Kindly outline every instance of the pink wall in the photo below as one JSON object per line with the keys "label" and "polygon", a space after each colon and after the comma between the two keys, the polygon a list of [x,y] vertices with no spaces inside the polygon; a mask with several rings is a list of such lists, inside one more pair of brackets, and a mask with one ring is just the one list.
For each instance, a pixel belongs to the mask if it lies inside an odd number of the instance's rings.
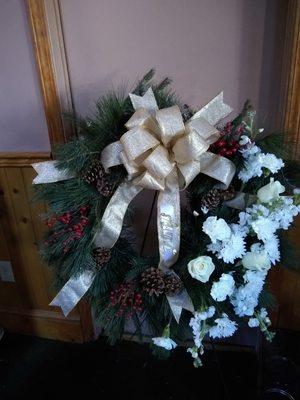
{"label": "pink wall", "polygon": [[[262,120],[268,119],[278,108],[278,80],[284,29],[284,0],[60,0],[72,89],[76,110],[85,115],[91,108],[95,99],[112,86],[126,82],[133,83],[136,78],[151,67],[156,67],[159,77],[168,75],[174,78],[174,87],[183,100],[195,106],[203,104],[220,91],[224,90],[226,99],[238,112],[246,98],[250,98],[256,107],[260,105],[259,113]],[[0,14],[0,151],[46,151],[50,148],[30,36],[24,0],[0,0],[1,5]]]}
{"label": "pink wall", "polygon": [[48,151],[50,147],[40,92],[28,25],[24,0],[0,0],[0,19],[0,52],[1,56],[0,61],[0,152],[29,151]]}
{"label": "pink wall", "polygon": [[[174,87],[183,100],[195,106],[203,104],[220,91],[224,90],[226,99],[238,112],[246,98],[250,98],[256,107],[261,101],[260,96],[266,10],[266,0],[260,0],[84,0],[61,0],[66,45],[69,63],[74,100],[77,111],[84,114],[88,112],[96,98],[113,85],[128,81],[132,83],[136,78],[152,66],[156,68],[159,77],[167,75],[174,78]],[[273,1],[272,6],[276,7],[277,1]],[[270,53],[267,58],[273,57]]]}

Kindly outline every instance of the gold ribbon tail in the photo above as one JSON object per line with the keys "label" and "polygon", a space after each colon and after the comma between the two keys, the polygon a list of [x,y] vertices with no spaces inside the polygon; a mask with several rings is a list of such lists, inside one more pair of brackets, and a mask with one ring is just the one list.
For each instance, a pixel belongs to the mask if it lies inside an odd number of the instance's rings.
{"label": "gold ribbon tail", "polygon": [[[166,179],[166,185],[165,190],[159,193],[157,207],[157,220],[159,247],[160,259],[159,268],[169,271],[168,273],[176,275],[174,271],[167,270],[176,262],[179,254],[180,238],[180,199],[178,177],[176,167]],[[167,297],[171,310],[176,321],[179,322],[182,311],[184,308],[194,313],[194,308],[190,297],[184,287],[180,293],[172,296],[168,295]]]}
{"label": "gold ribbon tail", "polygon": [[183,309],[185,309],[191,312],[193,314],[195,310],[191,299],[185,288],[183,288],[180,293],[177,294],[173,296],[167,296],[167,299],[172,312],[175,319],[177,323],[179,323],[181,315]]}
{"label": "gold ribbon tail", "polygon": [[143,189],[143,187],[135,185],[129,182],[121,183],[111,198],[106,208],[101,220],[99,229],[96,233],[94,237],[94,241],[95,247],[99,247],[112,248],[117,241],[120,235],[122,229],[124,217],[127,209],[130,203],[138,193],[140,193]]}
{"label": "gold ribbon tail", "polygon": [[157,205],[157,223],[159,246],[160,261],[159,266],[162,269],[171,267],[176,261],[178,257],[180,242],[180,198],[177,172],[175,167],[166,179],[166,183],[165,190],[159,193]]}

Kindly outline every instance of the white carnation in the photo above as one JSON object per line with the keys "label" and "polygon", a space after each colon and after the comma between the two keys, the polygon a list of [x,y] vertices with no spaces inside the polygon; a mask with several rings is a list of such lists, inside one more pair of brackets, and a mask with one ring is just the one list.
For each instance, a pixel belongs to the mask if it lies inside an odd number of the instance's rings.
{"label": "white carnation", "polygon": [[264,271],[254,271],[248,270],[244,276],[244,280],[245,284],[237,288],[234,292],[231,298],[231,302],[234,307],[234,310],[237,315],[241,317],[246,315],[248,316],[252,316],[256,307],[257,307],[259,294],[260,294],[263,288],[265,280],[267,273]]}
{"label": "white carnation", "polygon": [[227,296],[231,296],[233,293],[235,286],[235,282],[233,278],[230,274],[227,274],[223,273],[220,278],[219,281],[214,282],[210,293],[214,300],[219,301],[223,301],[225,300]]}
{"label": "white carnation", "polygon": [[232,321],[228,318],[227,314],[223,313],[221,318],[217,318],[215,321],[216,325],[215,325],[209,329],[209,333],[210,337],[215,338],[223,338],[232,336],[235,331],[236,331],[237,327],[237,326],[236,322]]}
{"label": "white carnation", "polygon": [[261,153],[259,156],[260,162],[264,168],[266,168],[271,171],[271,173],[275,174],[276,173],[284,166],[284,161],[283,163],[282,159],[278,158],[273,154],[267,153],[268,154]]}
{"label": "white carnation", "polygon": [[252,328],[257,327],[259,326],[259,322],[257,318],[250,318],[248,322],[248,326]]}
{"label": "white carnation", "polygon": [[266,241],[273,237],[274,234],[278,228],[278,224],[274,221],[273,222],[270,218],[262,217],[257,218],[259,219],[254,220],[251,224],[252,229],[253,229],[257,236],[260,240]]}
{"label": "white carnation", "polygon": [[240,150],[243,156],[244,160],[244,164],[243,168],[239,171],[238,177],[244,182],[248,182],[251,178],[263,175],[263,169],[267,169],[272,173],[277,173],[284,165],[283,161],[279,158],[278,158],[273,154],[266,154],[262,153],[261,149],[255,145],[249,144],[245,149]]}

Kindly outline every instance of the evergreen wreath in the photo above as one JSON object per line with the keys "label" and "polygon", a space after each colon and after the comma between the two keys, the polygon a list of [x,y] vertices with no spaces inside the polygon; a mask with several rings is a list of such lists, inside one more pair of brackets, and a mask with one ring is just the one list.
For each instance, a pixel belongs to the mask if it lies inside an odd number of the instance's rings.
{"label": "evergreen wreath", "polygon": [[[131,223],[131,210],[127,211],[121,235],[113,248],[95,246],[94,239],[111,198],[128,173],[122,164],[105,169],[101,161],[101,153],[107,146],[116,141],[127,131],[125,125],[135,112],[130,98],[124,89],[110,92],[98,100],[92,117],[75,119],[78,136],[55,150],[55,168],[63,174],[68,174],[70,178],[42,183],[35,179],[36,200],[46,200],[49,206],[49,214],[44,217],[49,230],[41,246],[42,259],[54,269],[56,286],[59,290],[72,278],[77,278],[89,270],[93,275],[93,281],[86,294],[91,303],[97,319],[112,343],[122,338],[128,319],[134,323],[136,335],[142,340],[145,330],[153,339],[153,348],[166,352],[182,342],[193,337],[194,345],[188,348],[196,366],[201,365],[200,355],[203,351],[203,339],[207,336],[218,338],[231,336],[239,325],[246,323],[251,327],[260,327],[268,340],[273,336],[268,329],[271,323],[265,308],[273,303],[265,284],[268,271],[280,258],[285,267],[295,267],[297,256],[286,232],[299,210],[299,195],[296,189],[299,176],[299,164],[290,160],[292,143],[281,133],[268,134],[254,126],[255,113],[248,101],[239,115],[227,124],[217,126],[220,132],[210,145],[209,151],[231,161],[236,170],[229,187],[219,186],[215,178],[199,173],[185,189],[187,203],[182,211],[180,252],[176,261],[169,269],[159,267],[159,254],[144,258],[133,248],[134,240],[128,230]],[[138,83],[132,93],[141,97],[152,87],[159,110],[178,105],[185,123],[196,113],[188,106],[183,104],[169,88],[171,82],[168,77],[158,84],[153,82],[154,70],[150,70]],[[167,300],[180,294],[184,289],[187,293],[195,310],[184,309],[178,323]]]}

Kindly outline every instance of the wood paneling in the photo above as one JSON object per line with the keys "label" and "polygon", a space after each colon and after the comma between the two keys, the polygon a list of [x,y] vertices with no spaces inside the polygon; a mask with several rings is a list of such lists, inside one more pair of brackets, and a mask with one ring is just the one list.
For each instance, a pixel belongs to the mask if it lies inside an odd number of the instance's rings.
{"label": "wood paneling", "polygon": [[[36,173],[29,164],[25,166],[12,166],[0,167],[0,183],[1,193],[0,200],[1,212],[0,219],[1,223],[0,234],[0,260],[11,261],[15,282],[0,281],[0,324],[8,330],[20,333],[29,334],[50,338],[71,341],[86,341],[94,338],[90,309],[85,303],[81,303],[71,314],[68,318],[63,317],[60,308],[48,306],[55,294],[52,283],[52,276],[48,267],[43,264],[38,253],[38,243],[42,238],[47,228],[42,222],[40,216],[46,213],[46,207],[44,203],[32,203],[32,180]],[[38,159],[28,155],[22,159],[30,161]]]}

